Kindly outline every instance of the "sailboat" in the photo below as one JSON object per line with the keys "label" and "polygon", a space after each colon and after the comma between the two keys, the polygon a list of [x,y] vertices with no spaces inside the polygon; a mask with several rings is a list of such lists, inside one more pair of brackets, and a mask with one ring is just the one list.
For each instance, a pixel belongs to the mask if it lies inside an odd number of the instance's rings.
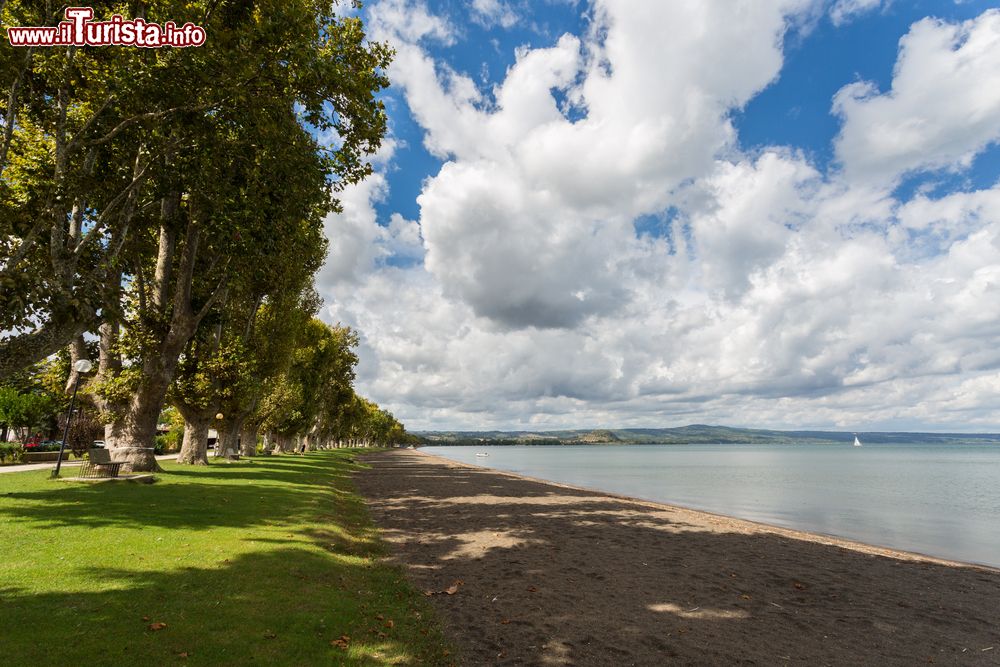
{"label": "sailboat", "polygon": [[857,447],[861,447],[862,445],[861,441],[858,439],[857,434],[855,434],[853,446]]}

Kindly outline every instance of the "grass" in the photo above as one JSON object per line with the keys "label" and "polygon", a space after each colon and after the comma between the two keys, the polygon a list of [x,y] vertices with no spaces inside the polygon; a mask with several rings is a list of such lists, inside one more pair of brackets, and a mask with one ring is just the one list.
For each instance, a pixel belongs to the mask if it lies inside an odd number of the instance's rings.
{"label": "grass", "polygon": [[427,600],[407,583],[399,569],[383,562],[384,549],[350,480],[351,451],[343,450],[192,467],[167,462],[155,485],[108,483],[89,486],[49,480],[47,471],[0,474],[0,664],[12,665],[256,665],[445,665],[454,662]]}

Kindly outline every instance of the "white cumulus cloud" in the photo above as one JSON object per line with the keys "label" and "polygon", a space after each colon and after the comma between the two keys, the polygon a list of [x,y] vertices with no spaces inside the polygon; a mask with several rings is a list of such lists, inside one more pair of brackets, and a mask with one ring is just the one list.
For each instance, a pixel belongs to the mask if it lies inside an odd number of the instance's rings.
{"label": "white cumulus cloud", "polygon": [[1000,139],[1000,10],[991,10],[974,19],[957,25],[928,17],[916,23],[900,41],[899,53],[890,90],[882,94],[871,82],[855,82],[845,86],[834,97],[833,110],[843,119],[843,127],[835,142],[836,153],[848,177],[860,180],[870,179],[891,180],[913,170],[956,169],[968,167],[976,154]]}
{"label": "white cumulus cloud", "polygon": [[[904,428],[930,426],[962,430],[1000,426],[994,405],[1000,359],[1000,187],[897,202],[890,190],[897,175],[919,168],[960,168],[993,137],[987,122],[970,129],[969,118],[989,117],[993,92],[978,89],[994,54],[987,53],[997,11],[958,26],[930,20],[916,24],[904,40],[889,94],[842,89],[836,107],[843,125],[835,147],[842,167],[825,174],[795,149],[774,146],[752,155],[741,153],[729,117],[780,73],[784,29],[808,3],[757,2],[637,3],[602,0],[594,4],[591,32],[564,36],[546,48],[521,49],[504,79],[489,91],[438,58],[424,45],[451,22],[431,16],[424,5],[394,1],[375,4],[370,19],[377,37],[392,40],[399,54],[390,74],[443,166],[423,183],[418,220],[376,218],[375,205],[385,194],[384,174],[345,192],[343,213],[328,220],[332,251],[319,283],[331,318],[350,324],[363,333],[359,387],[401,417],[411,429],[673,425],[698,421],[774,427]],[[867,156],[857,147],[874,138],[878,124],[902,126],[918,115],[934,130],[903,151],[900,141]],[[911,73],[930,65],[958,75],[944,82],[958,112],[929,101]],[[653,219],[653,232],[637,234],[635,224]],[[663,26],[678,26],[675,39],[662,39]]]}

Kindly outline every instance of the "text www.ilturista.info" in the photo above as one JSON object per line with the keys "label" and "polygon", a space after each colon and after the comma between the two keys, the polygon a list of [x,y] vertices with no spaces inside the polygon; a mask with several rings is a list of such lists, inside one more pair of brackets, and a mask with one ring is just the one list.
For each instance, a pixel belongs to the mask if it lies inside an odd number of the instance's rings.
{"label": "text www.ilturista.info", "polygon": [[164,24],[150,23],[141,18],[127,20],[117,14],[107,21],[93,21],[94,9],[87,7],[70,7],[65,10],[66,19],[54,27],[11,27],[7,29],[9,42],[13,46],[38,47],[69,46],[132,46],[146,48],[202,46],[206,39],[206,29],[188,22],[179,28],[171,21]]}

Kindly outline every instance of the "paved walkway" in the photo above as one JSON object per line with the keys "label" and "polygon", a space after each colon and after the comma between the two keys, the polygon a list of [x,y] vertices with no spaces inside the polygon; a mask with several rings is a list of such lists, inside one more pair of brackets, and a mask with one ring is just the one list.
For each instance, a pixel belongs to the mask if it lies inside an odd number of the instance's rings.
{"label": "paved walkway", "polygon": [[[0,474],[5,473],[21,472],[37,470],[51,469],[55,467],[55,461],[39,463],[14,465],[6,466],[0,466]],[[80,466],[84,461],[75,460],[73,461],[63,461],[62,468]],[[157,460],[176,459],[177,453],[159,455],[155,457]]]}

